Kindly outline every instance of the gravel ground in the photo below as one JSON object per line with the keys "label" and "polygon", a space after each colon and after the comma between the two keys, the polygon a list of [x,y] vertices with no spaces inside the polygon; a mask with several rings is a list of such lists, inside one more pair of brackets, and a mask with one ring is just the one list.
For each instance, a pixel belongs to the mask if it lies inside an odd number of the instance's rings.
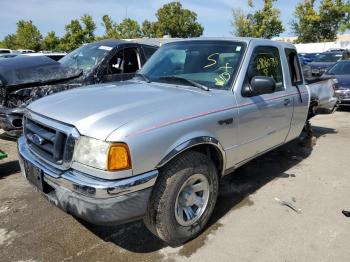
{"label": "gravel ground", "polygon": [[[315,117],[312,121],[314,136],[313,145],[303,147],[294,142],[284,146],[249,163],[233,174],[225,177],[221,183],[221,191],[217,206],[207,229],[196,239],[178,248],[169,248],[150,233],[140,222],[114,227],[102,227],[90,225],[63,212],[49,203],[34,190],[19,173],[15,142],[7,139],[1,134],[0,148],[9,154],[8,158],[0,162],[0,261],[241,261],[350,261],[350,218],[346,218],[341,212],[344,209],[350,210],[350,176],[348,167],[350,147],[350,110],[328,115]],[[279,203],[274,198],[292,203],[297,208],[302,209],[300,214]]]}

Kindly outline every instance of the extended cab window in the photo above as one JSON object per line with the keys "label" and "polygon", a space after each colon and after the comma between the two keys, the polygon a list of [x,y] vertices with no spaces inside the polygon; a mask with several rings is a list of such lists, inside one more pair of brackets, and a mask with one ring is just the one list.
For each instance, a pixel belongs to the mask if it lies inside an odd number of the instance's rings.
{"label": "extended cab window", "polygon": [[266,46],[259,46],[254,49],[248,68],[247,73],[245,79],[245,84],[250,83],[253,77],[258,76],[262,76],[271,77],[275,80],[276,84],[276,91],[280,91],[284,90],[283,79],[283,74],[279,52],[278,48],[274,47]]}
{"label": "extended cab window", "polygon": [[301,70],[299,59],[297,53],[294,49],[286,49],[285,51],[288,63],[291,80],[293,86],[298,85],[303,83],[302,75]]}

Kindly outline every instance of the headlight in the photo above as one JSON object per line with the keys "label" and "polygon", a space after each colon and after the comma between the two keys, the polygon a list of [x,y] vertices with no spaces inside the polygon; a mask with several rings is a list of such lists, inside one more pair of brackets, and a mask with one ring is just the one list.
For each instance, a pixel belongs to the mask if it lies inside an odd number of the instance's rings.
{"label": "headlight", "polygon": [[131,162],[130,157],[129,150],[127,145],[122,143],[109,143],[99,140],[82,136],[78,141],[76,147],[74,151],[74,161],[96,168],[104,170],[112,171],[125,170],[131,168]]}

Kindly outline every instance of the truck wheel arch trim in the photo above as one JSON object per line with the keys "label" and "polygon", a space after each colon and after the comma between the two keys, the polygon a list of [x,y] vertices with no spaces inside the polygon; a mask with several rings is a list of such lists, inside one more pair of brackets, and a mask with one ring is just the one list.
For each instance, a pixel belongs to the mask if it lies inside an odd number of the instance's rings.
{"label": "truck wheel arch trim", "polygon": [[223,175],[225,169],[226,163],[226,156],[225,152],[223,148],[218,140],[212,137],[206,136],[202,136],[200,137],[196,137],[186,141],[177,146],[173,149],[160,161],[156,167],[156,168],[160,168],[162,167],[178,155],[187,150],[196,146],[203,145],[209,145],[213,146],[217,149],[219,154],[220,154],[222,162],[221,164],[222,166],[221,175]]}

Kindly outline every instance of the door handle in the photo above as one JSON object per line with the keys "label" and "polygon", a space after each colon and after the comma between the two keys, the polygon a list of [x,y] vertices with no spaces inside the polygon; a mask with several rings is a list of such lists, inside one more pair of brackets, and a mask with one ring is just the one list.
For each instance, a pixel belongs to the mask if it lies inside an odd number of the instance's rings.
{"label": "door handle", "polygon": [[291,103],[291,101],[288,97],[287,99],[284,99],[284,105],[287,106]]}

